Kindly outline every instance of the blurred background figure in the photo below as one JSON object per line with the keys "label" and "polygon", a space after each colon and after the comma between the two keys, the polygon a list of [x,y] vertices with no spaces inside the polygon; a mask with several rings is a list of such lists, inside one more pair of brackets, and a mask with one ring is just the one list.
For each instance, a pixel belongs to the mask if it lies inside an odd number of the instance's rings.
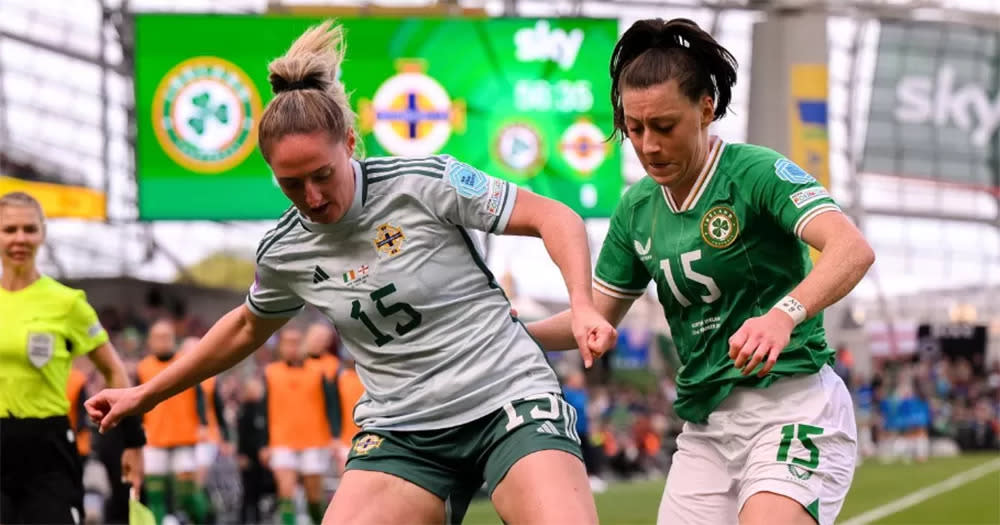
{"label": "blurred background figure", "polygon": [[322,481],[331,464],[331,451],[334,447],[334,438],[339,438],[341,420],[339,404],[333,399],[331,384],[320,370],[306,365],[302,344],[303,332],[294,326],[286,326],[279,332],[278,347],[279,360],[267,366],[265,370],[265,400],[261,403],[266,417],[267,447],[261,450],[261,460],[269,465],[273,472],[277,488],[279,514],[283,525],[295,525],[297,512],[295,497],[300,479],[304,490],[308,513],[314,524],[319,524],[326,509],[327,500]]}
{"label": "blurred background figure", "polygon": [[585,381],[585,377],[582,371],[574,369],[566,375],[563,381],[563,394],[565,399],[576,411],[577,419],[575,424],[577,433],[581,441],[581,448],[590,482],[591,488],[595,493],[605,492],[607,485],[601,477],[601,467],[600,458],[590,433],[589,415],[590,407]]}
{"label": "blurred background figure", "polygon": [[[205,398],[201,388],[195,387],[172,397],[145,414],[144,421],[148,442],[144,450],[147,479],[145,489],[148,506],[160,524],[168,512],[184,512],[187,518],[196,523],[204,523],[208,512],[207,498],[197,483],[196,476],[198,468],[195,455],[195,448],[198,443],[202,428],[208,424],[205,415]],[[178,349],[174,322],[165,318],[155,321],[150,327],[146,345],[149,353],[139,364],[137,370],[139,383],[146,383],[168,366],[184,348]],[[197,340],[187,339],[187,345],[193,344]]]}
{"label": "blurred background figure", "polygon": [[329,324],[322,322],[316,322],[309,325],[305,333],[302,343],[305,349],[307,366],[319,369],[328,380],[332,380],[340,366],[340,361],[337,356],[339,343],[335,332]]}
{"label": "blurred background figure", "polygon": [[261,452],[267,447],[267,421],[263,381],[254,376],[245,380],[240,390],[241,395],[237,418],[237,460],[239,465],[242,485],[242,496],[239,523],[262,523],[272,510],[264,507],[273,507],[273,496],[275,492],[274,480]]}

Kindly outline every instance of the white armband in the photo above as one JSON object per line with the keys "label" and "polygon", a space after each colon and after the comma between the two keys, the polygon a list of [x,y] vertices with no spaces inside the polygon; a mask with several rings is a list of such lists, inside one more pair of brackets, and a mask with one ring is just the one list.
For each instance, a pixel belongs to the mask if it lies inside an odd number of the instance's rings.
{"label": "white armband", "polygon": [[771,309],[777,309],[786,313],[792,318],[796,326],[806,320],[807,316],[806,308],[796,299],[790,295],[786,295],[776,304]]}

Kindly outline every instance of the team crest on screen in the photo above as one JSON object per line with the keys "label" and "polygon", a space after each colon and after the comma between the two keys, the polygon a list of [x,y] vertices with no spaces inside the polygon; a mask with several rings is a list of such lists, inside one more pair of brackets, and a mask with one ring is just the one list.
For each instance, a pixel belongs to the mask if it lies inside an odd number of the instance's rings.
{"label": "team crest on screen", "polygon": [[355,453],[362,455],[366,454],[375,449],[379,448],[384,440],[384,438],[371,434],[366,434],[357,440],[353,446]]}
{"label": "team crest on screen", "polygon": [[256,146],[257,121],[261,112],[261,101],[254,85],[247,75],[236,65],[220,58],[203,56],[188,59],[178,64],[165,75],[157,88],[153,98],[152,125],[159,143],[165,153],[180,166],[199,173],[217,173],[233,168],[245,160]]}
{"label": "team crest on screen", "polygon": [[715,206],[708,211],[703,217],[701,223],[701,234],[705,243],[712,247],[721,249],[727,247],[735,241],[739,233],[739,224],[738,219],[733,210],[727,206]]}
{"label": "team crest on screen", "polygon": [[510,171],[526,177],[532,177],[536,175],[546,161],[543,153],[544,145],[541,134],[530,124],[526,122],[515,122],[506,125],[501,128],[494,143],[493,151],[500,164]]}
{"label": "team crest on screen", "polygon": [[389,258],[396,256],[402,251],[404,243],[406,239],[405,235],[401,229],[388,223],[384,223],[377,227],[375,236],[373,241],[377,254],[380,259]]}
{"label": "team crest on screen", "polygon": [[605,135],[597,125],[586,119],[581,119],[567,128],[560,139],[559,148],[567,164],[579,173],[584,174],[589,174],[598,168],[604,161],[610,149],[610,144],[604,141]]}
{"label": "team crest on screen", "polygon": [[449,139],[453,130],[464,134],[466,119],[465,103],[461,100],[453,100],[439,82],[425,73],[427,65],[423,60],[410,60],[397,61],[397,74],[385,80],[376,90],[371,101],[364,99],[358,101],[361,133],[373,133],[378,143],[390,154],[402,156],[427,156],[438,152]]}

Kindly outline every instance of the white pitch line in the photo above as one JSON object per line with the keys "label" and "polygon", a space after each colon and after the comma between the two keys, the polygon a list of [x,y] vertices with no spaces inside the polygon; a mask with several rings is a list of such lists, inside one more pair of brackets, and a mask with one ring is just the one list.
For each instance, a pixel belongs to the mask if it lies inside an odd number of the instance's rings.
{"label": "white pitch line", "polygon": [[955,489],[960,486],[975,480],[1000,469],[1000,459],[996,459],[987,463],[959,473],[945,480],[918,490],[898,499],[870,510],[841,523],[841,525],[865,525],[889,516],[909,507],[916,505],[938,495]]}

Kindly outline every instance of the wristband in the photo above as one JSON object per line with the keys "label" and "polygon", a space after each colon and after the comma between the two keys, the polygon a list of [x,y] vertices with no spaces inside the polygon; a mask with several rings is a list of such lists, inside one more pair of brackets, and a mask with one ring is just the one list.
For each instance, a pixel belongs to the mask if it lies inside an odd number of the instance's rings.
{"label": "wristband", "polygon": [[788,294],[777,303],[771,309],[777,309],[786,313],[792,318],[796,326],[805,321],[807,317],[807,313],[806,309],[798,300]]}

